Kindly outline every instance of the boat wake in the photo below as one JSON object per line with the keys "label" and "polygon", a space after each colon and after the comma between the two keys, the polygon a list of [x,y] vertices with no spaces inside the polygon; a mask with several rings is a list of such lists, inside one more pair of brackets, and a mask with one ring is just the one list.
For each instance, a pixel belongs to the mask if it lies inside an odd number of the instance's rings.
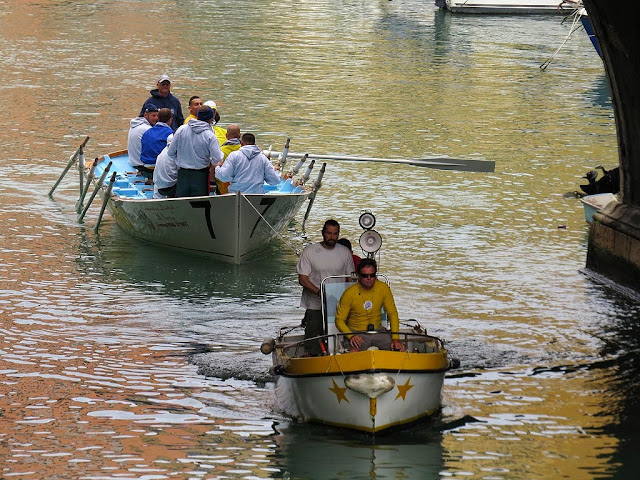
{"label": "boat wake", "polygon": [[269,369],[270,363],[269,358],[258,352],[254,353],[248,352],[231,352],[227,353],[217,352],[215,353],[203,353],[194,355],[189,358],[190,362],[198,366],[198,374],[208,377],[215,377],[224,380],[230,379],[245,380],[254,382],[259,386],[264,386],[265,384],[273,381],[273,377],[269,373]]}

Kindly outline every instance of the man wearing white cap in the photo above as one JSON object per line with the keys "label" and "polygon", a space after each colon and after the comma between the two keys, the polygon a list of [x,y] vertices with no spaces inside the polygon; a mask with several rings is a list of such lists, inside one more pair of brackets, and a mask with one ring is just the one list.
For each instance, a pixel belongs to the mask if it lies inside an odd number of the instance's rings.
{"label": "man wearing white cap", "polygon": [[[173,121],[171,126],[174,132],[180,126],[184,123],[184,118],[181,107],[181,104],[178,98],[171,94],[171,81],[169,75],[164,74],[157,77],[157,88],[150,90],[151,97],[144,103],[151,102],[159,108],[167,108],[171,110]],[[142,116],[142,110],[140,116]]]}
{"label": "man wearing white cap", "polygon": [[207,100],[209,101],[205,101],[203,105],[209,106],[214,112],[214,120],[212,124],[213,130],[215,135],[219,142],[221,146],[227,141],[226,135],[227,131],[223,128],[218,126],[217,124],[220,120],[220,116],[218,111],[216,102],[211,100]]}

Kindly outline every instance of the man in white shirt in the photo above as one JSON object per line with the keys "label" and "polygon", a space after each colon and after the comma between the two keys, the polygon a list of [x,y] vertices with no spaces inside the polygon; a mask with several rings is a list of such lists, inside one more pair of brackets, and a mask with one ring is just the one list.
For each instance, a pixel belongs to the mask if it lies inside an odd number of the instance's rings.
{"label": "man in white shirt", "polygon": [[[302,323],[305,327],[305,340],[324,334],[324,329],[321,300],[320,296],[322,280],[328,276],[337,275],[347,275],[354,272],[354,264],[350,250],[337,242],[340,232],[340,225],[336,220],[330,219],[325,222],[322,231],[323,241],[309,245],[303,250],[297,265],[299,283],[303,288],[300,306],[306,309]],[[311,355],[319,355],[322,351],[319,341],[306,341],[305,346],[305,351]]]}
{"label": "man in white shirt", "polygon": [[191,120],[185,125],[180,126],[175,134],[167,153],[175,162],[178,168],[177,197],[186,197],[205,196],[209,195],[209,170],[210,166],[222,160],[223,156],[220,146],[211,127],[214,116],[213,110],[207,106],[202,106],[197,113],[198,120]]}
{"label": "man in white shirt", "polygon": [[141,145],[141,139],[143,134],[154,125],[158,122],[159,110],[157,106],[151,103],[146,103],[143,108],[143,113],[141,116],[131,119],[127,145],[129,160],[129,164],[137,169],[145,176],[151,179],[152,171],[146,168],[140,158],[142,146]]}

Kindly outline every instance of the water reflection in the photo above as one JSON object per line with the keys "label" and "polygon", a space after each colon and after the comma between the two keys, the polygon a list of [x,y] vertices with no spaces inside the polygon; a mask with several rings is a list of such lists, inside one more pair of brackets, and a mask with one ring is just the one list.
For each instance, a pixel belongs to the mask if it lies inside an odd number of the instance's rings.
{"label": "water reflection", "polygon": [[[276,240],[259,253],[261,261],[235,265],[215,261],[208,257],[145,243],[131,237],[107,220],[101,228],[99,236],[94,235],[92,230],[83,232],[77,262],[80,273],[101,272],[106,282],[116,282],[121,285],[129,286],[142,292],[160,294],[176,299],[188,299],[194,302],[208,301],[213,297],[227,300],[266,301],[290,294],[291,286],[297,283],[295,275],[296,256],[284,242]],[[303,244],[300,238],[291,238],[298,245]]]}
{"label": "water reflection", "polygon": [[[612,110],[612,106],[611,91],[606,73],[603,71],[592,84],[591,88],[585,93],[585,99],[589,101],[594,106],[609,110]],[[612,111],[610,115],[614,115]]]}
{"label": "water reflection", "polygon": [[607,400],[601,404],[602,416],[610,420],[602,426],[602,434],[616,436],[619,441],[610,461],[615,479],[636,479],[640,469],[640,458],[637,454],[640,450],[640,330],[637,322],[640,317],[640,305],[621,295],[614,290],[605,287],[602,292],[609,298],[611,310],[602,326],[603,345],[600,352],[602,356],[614,359],[614,366],[606,371],[603,380],[607,393],[603,398]]}
{"label": "water reflection", "polygon": [[312,425],[283,423],[275,426],[277,433],[273,438],[277,446],[275,453],[275,461],[289,478],[315,480],[335,479],[356,480],[383,479],[428,479],[439,478],[443,469],[442,434],[423,425],[374,438],[367,435]]}

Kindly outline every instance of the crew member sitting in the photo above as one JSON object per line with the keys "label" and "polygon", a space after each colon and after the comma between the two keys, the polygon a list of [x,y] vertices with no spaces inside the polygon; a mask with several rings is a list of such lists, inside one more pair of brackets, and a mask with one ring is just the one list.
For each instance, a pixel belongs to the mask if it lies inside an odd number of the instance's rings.
{"label": "crew member sitting", "polygon": [[250,133],[244,133],[241,138],[241,149],[230,153],[224,163],[218,162],[215,168],[215,177],[222,182],[230,182],[228,191],[231,193],[239,192],[246,193],[264,193],[264,183],[266,182],[271,185],[276,185],[282,180],[267,157],[262,153],[260,148],[255,143],[255,136]]}
{"label": "crew member sitting", "polygon": [[152,127],[144,132],[141,138],[141,149],[140,160],[144,163],[147,168],[153,167],[159,154],[167,145],[167,136],[174,134],[171,127],[172,119],[172,114],[170,109],[166,108],[161,108],[158,113],[158,120]]}
{"label": "crew member sitting", "polygon": [[[399,317],[391,291],[387,284],[377,280],[377,264],[375,260],[370,258],[365,258],[360,261],[357,269],[358,283],[348,288],[343,294],[338,304],[335,319],[336,327],[347,336],[350,351],[362,351],[374,346],[380,349],[404,351],[406,346],[399,340]],[[386,310],[390,325],[392,333],[381,331],[382,327],[381,312],[382,306]],[[373,331],[377,333],[368,333]]]}

